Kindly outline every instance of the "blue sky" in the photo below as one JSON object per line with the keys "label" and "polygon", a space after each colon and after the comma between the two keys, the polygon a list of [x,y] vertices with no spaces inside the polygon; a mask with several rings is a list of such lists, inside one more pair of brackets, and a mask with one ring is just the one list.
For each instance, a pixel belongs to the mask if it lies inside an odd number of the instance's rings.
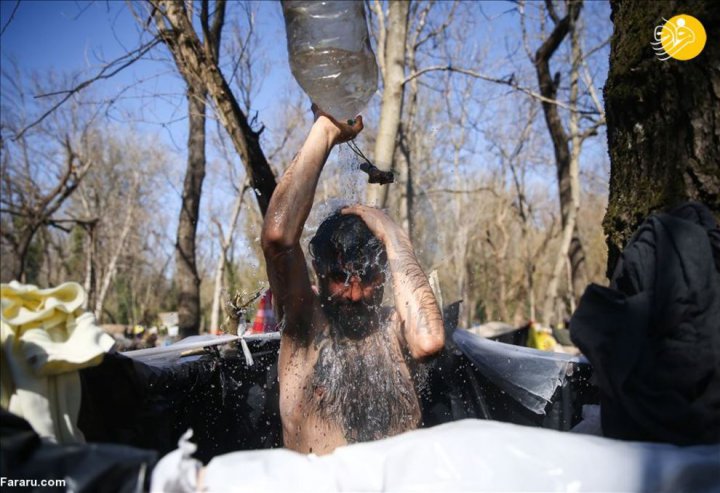
{"label": "blue sky", "polygon": [[[22,0],[0,40],[3,64],[13,57],[24,70],[41,72],[49,70],[78,73],[88,77],[95,73],[105,61],[112,60],[138,44],[139,34],[138,22],[132,17],[124,1],[114,0],[88,2],[76,0]],[[269,71],[253,102],[254,109],[267,118],[277,108],[278,96],[296,87],[288,68],[282,14],[278,1],[253,2],[253,7],[257,13],[257,24],[263,61],[267,63]],[[183,85],[169,61],[140,61],[109,80],[101,81],[96,90],[109,95],[138,80],[147,80],[139,90],[130,92],[134,98],[155,93],[182,95]],[[478,9],[483,11],[485,22],[477,32],[468,34],[467,42],[478,42],[491,34],[499,38],[505,31],[518,29],[516,16],[504,14],[514,7],[510,2],[477,2]],[[167,98],[144,99],[141,104],[148,110],[147,120],[165,123],[182,117],[185,110],[182,98],[178,97],[170,103]],[[0,5],[0,25],[5,26],[16,5],[15,0],[1,0]],[[182,128],[172,128],[173,135],[184,141]],[[155,50],[156,56],[167,58],[167,53],[163,46]],[[229,16],[238,13],[232,0],[227,11]],[[124,104],[137,104],[129,95]],[[503,55],[499,50],[493,50],[488,56]]]}
{"label": "blue sky", "polygon": [[[138,45],[140,32],[137,21],[130,13],[124,1],[65,1],[22,0],[0,40],[3,65],[13,58],[23,70],[41,72],[51,70],[68,73],[77,73],[80,80],[91,77],[108,61],[115,59]],[[153,123],[176,122],[170,124],[173,140],[184,142],[184,123],[175,121],[183,118],[186,110],[182,96],[184,84],[176,74],[163,46],[154,50],[154,57],[166,59],[157,61],[140,61],[108,80],[101,81],[95,85],[95,90],[102,94],[114,94],[138,80],[147,81],[137,88],[129,91],[122,104],[144,106],[146,121]],[[279,4],[275,2],[259,2],[254,5],[257,10],[258,28],[262,39],[281,40],[277,42],[264,43],[260,48],[265,52],[270,71],[254,101],[254,108],[264,114],[275,105],[278,92],[285,90],[291,81],[289,70],[283,61],[286,56],[284,32]],[[0,5],[0,25],[5,26],[17,3],[13,0],[1,0]],[[157,93],[176,97],[139,98]],[[233,2],[230,2],[229,16],[233,13]]]}

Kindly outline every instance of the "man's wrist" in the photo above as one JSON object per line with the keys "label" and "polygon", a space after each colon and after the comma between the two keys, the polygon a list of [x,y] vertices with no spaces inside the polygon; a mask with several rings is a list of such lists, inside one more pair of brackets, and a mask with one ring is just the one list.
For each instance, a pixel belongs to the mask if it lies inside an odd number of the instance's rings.
{"label": "man's wrist", "polygon": [[328,139],[331,145],[336,144],[339,137],[341,133],[340,129],[328,118],[322,115],[315,121],[315,126],[319,128]]}

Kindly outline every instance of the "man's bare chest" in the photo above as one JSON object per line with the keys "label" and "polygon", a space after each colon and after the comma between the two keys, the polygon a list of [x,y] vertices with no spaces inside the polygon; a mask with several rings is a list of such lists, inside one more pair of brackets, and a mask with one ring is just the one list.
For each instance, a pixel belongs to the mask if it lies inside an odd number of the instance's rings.
{"label": "man's bare chest", "polygon": [[377,334],[359,341],[333,340],[322,341],[316,348],[312,358],[296,365],[305,364],[307,370],[297,389],[284,387],[294,407],[290,410],[294,419],[299,422],[308,419],[320,421],[331,429],[340,429],[348,442],[373,440],[396,434],[416,426],[419,418],[419,406],[408,367],[400,351],[398,341],[392,339],[392,334]]}

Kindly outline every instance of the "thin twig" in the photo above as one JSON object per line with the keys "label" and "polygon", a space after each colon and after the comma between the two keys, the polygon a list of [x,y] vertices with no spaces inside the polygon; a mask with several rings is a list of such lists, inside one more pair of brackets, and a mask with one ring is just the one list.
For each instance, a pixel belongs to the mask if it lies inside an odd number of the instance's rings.
{"label": "thin twig", "polygon": [[[130,53],[126,54],[103,67],[97,75],[90,79],[84,81],[71,89],[38,95],[35,98],[49,97],[64,94],[66,95],[37,119],[25,127],[12,139],[16,141],[22,138],[27,131],[40,123],[75,94],[99,80],[108,79],[112,77],[138,60],[146,53],[161,41],[158,37],[154,39]],[[110,72],[106,71],[124,59],[128,61]]]}
{"label": "thin twig", "polygon": [[554,99],[548,98],[530,89],[520,86],[516,81],[512,74],[509,78],[502,79],[490,76],[471,70],[453,66],[449,64],[447,65],[442,65],[426,67],[411,74],[404,79],[403,84],[404,84],[426,73],[436,71],[446,71],[459,73],[490,82],[505,85],[528,95],[543,102],[556,105],[572,112],[576,112],[582,114],[595,115],[599,113],[594,110],[578,110],[563,102]]}
{"label": "thin twig", "polygon": [[468,189],[447,189],[449,188],[433,189],[427,190],[425,193],[429,194],[434,193],[439,193],[462,194],[473,194],[483,192],[488,192],[496,196],[498,196],[497,190],[492,187],[478,187],[480,188]]}
{"label": "thin twig", "polygon": [[18,9],[20,4],[20,0],[16,0],[15,6],[14,7],[7,22],[5,24],[0,32],[0,36],[2,36],[7,28],[9,26],[13,19]]}

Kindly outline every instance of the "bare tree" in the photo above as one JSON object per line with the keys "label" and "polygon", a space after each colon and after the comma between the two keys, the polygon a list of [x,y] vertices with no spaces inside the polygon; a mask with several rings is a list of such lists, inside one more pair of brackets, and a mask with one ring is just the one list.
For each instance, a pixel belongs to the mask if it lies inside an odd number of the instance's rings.
{"label": "bare tree", "polygon": [[[439,37],[452,22],[458,2],[454,1],[448,13],[443,16],[439,25],[428,21],[442,14],[434,1],[387,2],[387,11],[383,12],[382,3],[378,0],[368,3],[374,31],[383,83],[382,100],[374,156],[377,166],[383,170],[392,170],[396,172],[396,195],[392,201],[392,208],[396,218],[412,237],[414,188],[413,183],[413,166],[418,157],[417,152],[421,146],[418,123],[416,119],[418,114],[419,92],[418,80],[414,77],[406,77],[407,72],[417,72],[420,52],[426,43]],[[368,187],[367,201],[385,207],[390,205],[390,187]]]}
{"label": "bare tree", "polygon": [[[193,24],[192,12],[186,8],[185,2],[166,0],[147,0],[151,8],[151,14],[159,35],[172,54],[179,72],[189,79],[199,81],[206,90],[215,107],[217,115],[231,139],[236,151],[241,158],[251,182],[260,210],[264,214],[275,186],[275,177],[260,146],[260,135],[264,127],[257,131],[253,130],[246,116],[241,109],[213,54],[215,48],[207,35],[201,40]],[[227,3],[223,0],[217,0],[214,5],[216,19],[222,17]],[[203,7],[200,11],[209,12],[208,0],[202,0]],[[206,35],[208,28],[207,22],[201,20],[200,25]]]}
{"label": "bare tree", "polygon": [[[553,24],[552,30],[534,54],[534,62],[541,95],[546,99],[542,104],[545,120],[553,145],[557,175],[562,229],[558,253],[552,269],[543,304],[543,319],[546,324],[554,319],[559,284],[566,267],[570,269],[570,289],[572,302],[579,297],[588,280],[584,249],[577,227],[577,212],[580,205],[579,165],[582,143],[589,137],[597,134],[598,127],[604,124],[604,117],[598,117],[585,129],[580,129],[579,82],[583,59],[580,41],[579,18],[583,5],[582,0],[567,0],[565,17],[559,17],[551,0],[547,0],[545,4],[547,13]],[[570,33],[570,68],[568,72],[570,78],[568,129],[566,130],[559,109],[559,105],[550,102],[558,99],[558,90],[561,78],[561,71],[551,74],[550,61]]]}
{"label": "bare tree", "polygon": [[[7,227],[7,223],[3,225],[2,236],[11,246],[16,257],[16,269],[13,273],[13,277],[23,282],[27,282],[26,269],[27,254],[35,235],[42,226],[51,226],[63,229],[68,229],[63,223],[75,221],[53,217],[75,190],[91,166],[92,162],[83,160],[74,149],[68,135],[65,142],[66,164],[63,173],[57,177],[57,181],[46,190],[42,191],[37,189],[18,192],[17,190],[10,191],[15,185],[10,182],[9,175],[5,175],[5,184],[7,188],[3,194],[4,198],[1,212],[13,216],[13,228]],[[24,197],[20,203],[5,202],[6,197]],[[27,183],[34,188],[37,183]]]}
{"label": "bare tree", "polygon": [[[543,310],[544,323],[549,323],[555,316],[554,309],[557,297],[558,285],[562,271],[565,267],[571,246],[574,242],[576,251],[582,254],[582,247],[577,234],[576,217],[578,205],[577,162],[570,153],[570,138],[565,130],[557,106],[543,101],[543,110],[547,126],[552,139],[556,162],[562,224],[563,227],[559,249],[545,295]],[[535,65],[541,94],[548,99],[557,100],[557,92],[560,81],[559,71],[554,78],[550,70],[550,60],[568,34],[573,32],[582,7],[582,0],[567,2],[567,13],[562,19],[558,18],[551,0],[547,0],[546,4],[548,12],[555,25],[552,31],[535,53]],[[577,116],[571,115],[573,119]]]}
{"label": "bare tree", "polygon": [[[25,85],[29,83],[17,69],[12,73],[4,70],[2,74],[4,84],[2,117],[2,177],[0,181],[0,213],[3,217],[0,227],[4,247],[9,249],[13,260],[10,271],[4,271],[4,277],[25,282],[36,282],[36,278],[28,278],[28,255],[39,231],[49,227],[68,232],[74,224],[91,224],[80,219],[65,216],[63,207],[76,190],[94,163],[87,153],[92,120],[87,113],[81,112],[77,100],[65,113],[37,128],[32,135],[19,135],[33,111],[43,111],[35,107],[31,108],[25,92]],[[35,81],[34,88],[53,83],[53,81],[40,83]]]}
{"label": "bare tree", "polygon": [[140,178],[140,172],[134,171],[125,212],[125,218],[108,266],[103,277],[100,281],[99,288],[95,302],[94,311],[97,321],[102,318],[104,303],[117,269],[118,260],[126,246],[127,241],[134,223],[134,219],[136,203],[136,199]]}
{"label": "bare tree", "polygon": [[[200,277],[198,273],[196,254],[196,238],[206,161],[205,149],[206,135],[206,108],[207,90],[195,74],[191,72],[181,72],[186,84],[186,94],[188,106],[188,155],[177,232],[175,263],[175,277],[178,288],[178,324],[181,337],[197,334],[200,326]],[[200,18],[204,37],[203,44],[211,57],[212,63],[218,65],[222,30],[224,22],[224,5],[216,10],[211,21],[208,2],[204,0],[201,4]],[[188,3],[190,17],[192,17],[192,3]]]}
{"label": "bare tree", "polygon": [[218,230],[218,238],[220,242],[220,253],[217,262],[215,273],[213,293],[210,323],[210,328],[215,331],[219,329],[223,286],[226,267],[229,262],[229,251],[232,243],[243,202],[244,195],[250,185],[247,182],[241,189],[237,189],[237,193],[228,224],[228,230],[224,232],[220,222],[215,219],[213,221]]}
{"label": "bare tree", "polygon": [[204,151],[205,101],[208,95],[213,102],[219,119],[225,128],[244,164],[263,215],[275,186],[275,179],[260,145],[260,135],[263,129],[253,130],[237,101],[220,69],[220,41],[225,20],[226,0],[218,0],[212,4],[207,0],[201,0],[199,12],[199,33],[194,26],[194,2],[180,2],[168,0],[148,0],[158,34],[172,54],[179,72],[186,81],[188,89],[189,116],[191,128],[189,136],[188,168],[183,195],[183,204],[178,232],[177,255],[179,293],[180,299],[178,307],[181,333],[187,335],[198,330],[200,307],[199,285],[200,280],[195,263],[195,230],[197,226],[201,187],[204,174]]}
{"label": "bare tree", "polygon": [[523,251],[524,290],[526,294],[528,317],[533,320],[536,318],[535,279],[535,263],[538,257],[537,252],[533,252],[531,241],[531,233],[533,217],[532,205],[528,199],[525,182],[525,175],[527,167],[524,163],[528,160],[527,150],[532,143],[532,129],[536,116],[538,105],[533,101],[529,103],[526,118],[519,132],[514,132],[516,139],[506,137],[502,139],[496,135],[489,138],[498,151],[502,168],[507,168],[512,178],[512,187],[514,192],[513,209],[520,222],[520,235],[519,242]]}
{"label": "bare tree", "polygon": [[[406,56],[406,39],[408,30],[409,16],[411,1],[389,2],[387,16],[382,10],[382,6],[379,0],[375,0],[371,5],[371,10],[375,15],[378,24],[377,47],[379,63],[382,75],[383,86],[381,111],[374,153],[375,164],[382,170],[393,170],[393,157],[395,153],[399,128],[402,115]],[[387,201],[388,186],[369,188],[367,199],[369,203],[384,207]]]}
{"label": "bare tree", "polygon": [[[92,226],[84,228],[84,238],[80,255],[85,259],[81,266],[68,266],[66,276],[79,278],[81,268],[84,285],[88,294],[88,306],[100,321],[106,318],[108,299],[118,295],[114,281],[119,276],[123,278],[144,263],[165,263],[154,255],[160,252],[139,247],[147,237],[156,234],[156,230],[166,223],[157,212],[162,187],[157,183],[164,170],[166,149],[152,139],[140,138],[135,131],[127,128],[119,129],[111,128],[104,133],[96,132],[88,154],[94,164],[74,195],[70,199],[67,209],[67,215],[89,222],[87,218],[93,218]],[[71,234],[70,241],[76,241]]]}

